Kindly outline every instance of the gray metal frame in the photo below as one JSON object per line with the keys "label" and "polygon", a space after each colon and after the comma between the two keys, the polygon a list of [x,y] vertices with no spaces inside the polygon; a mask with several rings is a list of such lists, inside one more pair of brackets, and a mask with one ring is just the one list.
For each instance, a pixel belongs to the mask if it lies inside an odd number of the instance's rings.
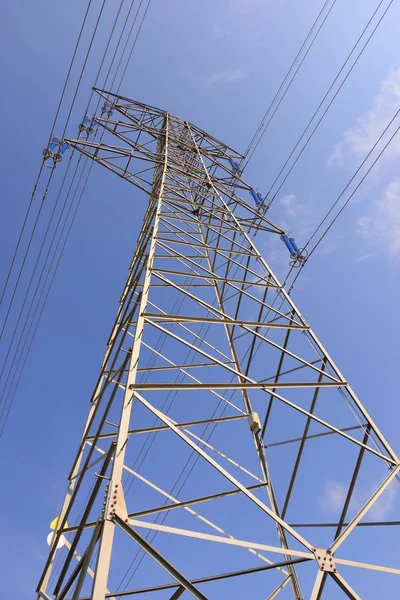
{"label": "gray metal frame", "polygon": [[[231,169],[229,159],[240,160],[240,155],[194,125],[158,109],[99,89],[95,91],[111,105],[114,113],[107,119],[95,116],[94,123],[115,143],[68,139],[70,146],[133,184],[149,196],[148,206],[90,407],[89,414],[73,464],[55,538],[37,589],[38,597],[62,600],[74,584],[73,598],[117,598],[166,590],[164,598],[193,597],[206,599],[211,585],[263,572],[264,599],[287,594],[301,600],[309,587],[312,599],[321,598],[327,578],[351,599],[359,597],[341,573],[341,565],[399,575],[400,570],[337,556],[344,541],[355,532],[370,509],[400,472],[400,461],[252,241],[255,232],[278,236],[284,232],[248,201],[251,187]],[[299,498],[293,495],[300,489],[305,503],[318,505],[315,490],[322,490],[331,469],[341,470],[345,457],[354,463],[342,512],[325,524],[298,518]],[[122,591],[115,586],[119,566],[136,551],[145,552],[148,586]],[[352,507],[351,502],[360,472],[364,465],[381,473],[381,483],[363,506]],[[191,459],[197,464],[186,487],[195,482],[193,494],[174,494],[177,462],[186,466]],[[165,499],[164,505],[129,493],[132,480]],[[245,539],[234,521],[227,532],[226,510],[235,505],[248,534]],[[53,586],[49,582],[57,560],[56,546],[61,533],[67,537],[67,551],[57,551],[61,557]],[[315,537],[320,528],[331,532],[332,520],[337,528],[328,546],[319,546]],[[152,566],[166,572],[166,584],[153,584]],[[315,582],[310,588],[309,571],[303,574],[302,563],[315,562]],[[147,469],[139,460],[153,445],[153,468]],[[225,553],[243,566],[227,574]],[[162,552],[148,535],[152,534],[169,539]],[[206,545],[212,546],[214,573],[203,574],[211,567]],[[298,530],[316,525],[308,538]],[[328,448],[326,460],[322,450],[314,451],[317,443]],[[192,555],[190,573],[186,572],[186,555]],[[158,473],[157,456],[163,460],[164,472]],[[173,521],[168,525],[158,522],[161,515]],[[119,544],[132,544],[131,551],[121,550]],[[296,450],[289,459],[285,453],[292,448]],[[314,469],[311,483],[306,477]]]}

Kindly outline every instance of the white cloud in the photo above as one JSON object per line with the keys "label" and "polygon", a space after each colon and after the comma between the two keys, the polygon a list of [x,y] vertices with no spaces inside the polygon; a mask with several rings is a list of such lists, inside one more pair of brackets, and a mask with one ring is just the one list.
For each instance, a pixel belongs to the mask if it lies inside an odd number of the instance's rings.
{"label": "white cloud", "polygon": [[356,262],[363,262],[367,260],[372,257],[376,256],[377,253],[369,253],[360,256],[356,258]]}
{"label": "white cloud", "polygon": [[280,4],[284,4],[286,0],[273,0],[273,2],[264,0],[231,0],[230,9],[231,12],[238,15],[250,15],[248,16],[260,15],[260,11],[265,9],[266,7],[270,8]]}
{"label": "white cloud", "polygon": [[373,246],[384,251],[392,256],[396,256],[400,255],[400,180],[394,180],[389,184],[379,200],[375,203],[371,212],[358,218],[357,223],[357,233],[368,241]]}
{"label": "white cloud", "polygon": [[396,499],[398,491],[398,485],[396,485],[396,482],[392,482],[392,485],[390,485],[375,503],[372,507],[369,512],[369,518],[372,520],[377,520],[377,521],[385,519],[390,513],[392,509]]}
{"label": "white cloud", "polygon": [[[307,200],[302,202],[294,193],[290,193],[279,198],[279,205],[280,211],[277,216],[276,221],[283,230],[289,235],[294,237],[301,250],[303,248],[310,237],[322,215],[321,207],[316,198],[308,197]],[[284,278],[287,273],[287,267],[290,260],[288,252],[279,236],[267,237],[267,242],[264,247],[266,259],[272,268],[276,270],[278,277]],[[326,254],[334,251],[337,247],[334,239],[330,238],[319,248]],[[308,285],[311,279],[302,275],[302,279],[296,284],[296,288],[303,284]]]}
{"label": "white cloud", "polygon": [[288,194],[290,195],[283,196],[280,200],[281,204],[285,207],[286,211],[287,212],[291,214],[296,214],[297,210],[296,203],[296,195],[292,194]]}
{"label": "white cloud", "polygon": [[218,72],[213,73],[207,76],[205,75],[200,75],[186,74],[192,81],[208,85],[220,84],[237,82],[246,78],[247,76],[242,69],[237,69],[233,70],[230,70]]}
{"label": "white cloud", "polygon": [[212,28],[212,32],[215,37],[219,39],[229,36],[231,32],[229,29],[223,26],[219,25],[213,25]]}
{"label": "white cloud", "polygon": [[336,512],[340,512],[342,510],[345,500],[347,492],[347,487],[344,483],[332,481],[328,481],[330,482],[326,482],[323,496],[320,500],[321,506],[324,510],[324,512],[328,512],[326,509],[328,508]]}
{"label": "white cloud", "polygon": [[[342,482],[334,481],[327,481],[325,485],[323,494],[319,499],[322,512],[328,514],[332,510],[337,514],[341,513],[347,494],[348,486]],[[368,520],[383,520],[389,515],[393,508],[398,492],[398,487],[392,483],[375,502],[369,510],[366,516]],[[374,483],[369,489],[358,489],[353,494],[350,504],[348,517],[359,511],[369,500],[379,487],[380,483]]]}
{"label": "white cloud", "polygon": [[321,206],[314,198],[310,197],[305,201],[302,202],[294,193],[283,196],[279,201],[282,207],[282,211],[278,219],[280,226],[288,233],[293,234],[299,244],[304,244],[312,231],[314,230],[316,225],[320,220],[322,215]]}
{"label": "white cloud", "polygon": [[254,14],[260,6],[263,0],[232,0],[231,5],[231,10],[233,13],[242,15],[247,14]]}
{"label": "white cloud", "polygon": [[227,83],[234,82],[245,79],[246,77],[245,73],[240,69],[232,70],[214,73],[206,79],[206,83],[210,85],[217,83]]}
{"label": "white cloud", "polygon": [[[386,127],[399,108],[400,100],[400,68],[391,68],[387,78],[381,82],[379,94],[375,98],[372,107],[365,115],[358,119],[355,125],[343,134],[343,140],[335,146],[328,160],[328,166],[344,166],[355,159],[364,158]],[[389,146],[381,160],[400,156],[400,139],[394,139]],[[384,136],[381,145],[376,146],[378,153],[390,135],[390,129],[389,134]]]}

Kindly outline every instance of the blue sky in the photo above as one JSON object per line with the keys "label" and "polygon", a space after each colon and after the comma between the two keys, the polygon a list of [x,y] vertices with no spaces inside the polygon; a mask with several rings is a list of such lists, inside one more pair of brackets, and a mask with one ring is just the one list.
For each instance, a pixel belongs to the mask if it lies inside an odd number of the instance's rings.
{"label": "blue sky", "polygon": [[[95,168],[91,178],[52,291],[5,433],[2,439],[0,473],[6,492],[1,495],[0,527],[3,556],[0,569],[4,594],[19,600],[31,595],[45,558],[48,521],[56,514],[73,452],[79,438],[90,395],[145,208],[139,196],[123,182]],[[153,1],[120,93],[183,116],[243,152],[323,2],[315,0],[205,0],[201,3]],[[397,359],[400,240],[400,178],[398,174],[400,143],[397,139],[364,184],[303,272],[292,297],[396,449],[399,411],[395,389]],[[82,3],[77,0],[62,3],[5,1],[0,26],[1,64],[3,77],[0,203],[1,282],[5,277],[55,112],[83,12]],[[398,43],[399,4],[395,2],[270,210],[271,218],[292,232],[301,246],[400,105],[400,53]],[[339,0],[246,171],[246,179],[263,192],[267,190],[375,7],[377,0]],[[79,94],[67,134],[73,137],[88,99],[115,7],[111,1]],[[257,244],[280,276],[288,270],[286,248],[259,234]],[[399,519],[400,500],[396,489],[386,496],[377,518]],[[322,501],[335,505],[342,493],[343,481],[327,481]],[[50,211],[64,171],[58,167],[44,210]],[[55,134],[62,128],[66,112],[62,112]]]}

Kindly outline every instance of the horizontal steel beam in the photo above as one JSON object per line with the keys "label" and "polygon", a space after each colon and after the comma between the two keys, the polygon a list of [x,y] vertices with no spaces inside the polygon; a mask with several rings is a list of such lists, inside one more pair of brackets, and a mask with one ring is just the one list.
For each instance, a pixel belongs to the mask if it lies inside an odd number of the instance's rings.
{"label": "horizontal steel beam", "polygon": [[286,382],[276,381],[269,383],[236,382],[216,383],[214,382],[193,384],[184,382],[180,383],[136,383],[129,386],[129,390],[146,390],[150,391],[163,390],[186,390],[190,391],[210,389],[230,389],[234,390],[253,389],[275,389],[279,388],[283,389],[312,388],[336,388],[345,387],[348,382]]}
{"label": "horizontal steel beam", "polygon": [[[271,565],[266,565],[230,572],[194,579],[190,580],[194,585],[205,583],[222,580],[256,573],[302,563],[307,562],[311,559],[303,558],[298,558],[290,560],[278,562]],[[172,583],[173,584],[168,584],[137,589],[112,592],[106,594],[104,598],[123,597],[128,596],[175,589],[180,585]],[[91,597],[83,597],[78,600],[91,600]]]}
{"label": "horizontal steel beam", "polygon": [[[291,439],[264,445],[264,448],[269,448],[288,444],[297,442],[301,442],[303,438],[301,437]],[[337,431],[330,431],[311,435],[304,438],[305,440],[314,439],[331,435],[337,434]],[[353,426],[339,429],[340,432],[346,432],[359,429],[363,429],[366,425],[356,425],[358,426]]]}
{"label": "horizontal steel beam", "polygon": [[[175,423],[176,427],[180,428],[198,425],[213,423],[227,422],[242,419],[247,418],[247,415],[237,415],[229,417],[223,417],[211,419],[206,419],[194,421],[190,421],[182,423]],[[171,429],[167,426],[157,426],[153,427],[129,430],[128,435],[138,434],[145,433],[151,433],[161,431],[165,431]],[[110,432],[98,436],[97,439],[112,438],[117,436],[117,432]],[[92,439],[96,436],[87,436],[87,441]]]}
{"label": "horizontal steel beam", "polygon": [[[167,505],[163,505],[158,507],[129,514],[129,518],[135,518],[140,516],[144,516],[157,513],[169,511],[176,508],[180,508],[210,501],[227,497],[241,493],[241,490],[236,489],[225,492],[222,492],[205,496],[200,497],[176,503]],[[263,488],[268,484],[266,483],[261,483],[246,487],[250,491]]]}
{"label": "horizontal steel beam", "polygon": [[226,324],[240,326],[242,325],[247,326],[253,326],[261,328],[265,327],[272,328],[308,330],[309,327],[290,323],[286,324],[281,324],[265,321],[247,321],[230,318],[219,318],[215,319],[206,317],[183,315],[165,315],[157,313],[144,313],[142,316],[146,319],[156,319],[160,321],[171,322],[195,322],[215,324]]}
{"label": "horizontal steel beam", "polygon": [[[291,525],[292,527],[297,528],[325,528],[338,527],[340,523],[296,523]],[[400,526],[400,521],[375,521],[368,522],[363,522],[357,523],[356,527],[366,527],[389,526]],[[345,527],[349,525],[349,523],[343,523],[341,527]]]}

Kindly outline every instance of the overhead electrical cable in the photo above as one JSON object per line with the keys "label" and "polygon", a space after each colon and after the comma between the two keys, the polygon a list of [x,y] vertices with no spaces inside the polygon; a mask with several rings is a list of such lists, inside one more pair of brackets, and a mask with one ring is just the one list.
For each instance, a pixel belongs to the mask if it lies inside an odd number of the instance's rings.
{"label": "overhead electrical cable", "polygon": [[[11,401],[9,401],[9,396],[6,400],[8,407],[5,422],[4,422],[0,433],[0,438],[4,430],[5,423],[6,422],[20,382],[39,325],[57,270],[74,221],[92,169],[93,163],[90,166],[88,174],[83,188],[66,237],[54,272],[36,324],[27,352],[22,364],[22,367],[18,376],[17,383],[11,397]],[[126,64],[124,73],[125,73],[132,57],[133,51],[135,47],[149,7],[151,0],[149,0],[145,12],[143,16]],[[23,352],[26,346],[28,338],[26,338],[22,352],[14,375],[13,382],[17,374],[18,368],[22,360]],[[39,309],[40,303],[42,298],[44,287],[35,311],[35,316]],[[120,59],[120,64],[122,60],[127,44],[125,44],[124,50]],[[28,335],[28,337],[31,330],[33,322],[32,320]],[[9,394],[11,393],[13,383],[11,383]],[[44,284],[46,285],[48,276],[50,272],[50,269]],[[132,33],[134,27],[131,27],[130,34]],[[87,158],[83,166],[85,167],[87,160]],[[53,255],[53,260],[54,262],[55,255]],[[112,62],[114,62],[115,54]],[[120,85],[122,82],[122,77],[121,79]],[[60,241],[58,241],[57,248]],[[104,1],[102,7],[103,9]],[[131,7],[132,9],[133,1]],[[136,20],[137,13],[135,17]],[[71,107],[70,114],[72,109]]]}
{"label": "overhead electrical cable", "polygon": [[[135,2],[132,0],[129,10],[127,14],[117,43],[112,58],[110,66],[108,70],[107,74],[103,88],[106,88],[108,80],[110,76],[111,70],[114,64],[120,46],[126,29],[129,18]],[[115,78],[117,72],[116,68],[114,78]],[[136,16],[133,21],[135,24]],[[137,17],[137,12],[136,15]]]}
{"label": "overhead electrical cable", "polygon": [[[42,242],[25,295],[24,300],[15,325],[0,375],[1,381],[17,334],[18,328],[23,316],[24,310],[33,285],[34,280],[46,243],[56,212],[59,202],[60,196],[72,161],[73,155],[71,155],[70,161],[65,173],[63,180],[46,229]],[[55,242],[62,218],[69,199],[75,176],[79,168],[82,155],[79,155],[74,175],[70,183],[69,189],[64,200],[52,238],[51,242],[44,260],[40,274],[36,282],[34,293],[27,311],[25,322],[20,333],[18,344],[11,362],[9,374],[5,381],[3,393],[0,397],[0,406],[2,401],[22,339],[30,313],[35,301],[54,243]]]}
{"label": "overhead electrical cable", "polygon": [[125,44],[118,63],[113,80],[111,86],[111,90],[114,89],[114,84],[124,56],[125,56],[126,50],[129,43],[130,42],[134,27],[142,5],[143,0],[140,0],[139,5],[136,11],[135,16],[131,25],[128,35],[126,39]]}
{"label": "overhead electrical cable", "polygon": [[[86,23],[92,0],[89,0],[81,26],[73,53],[65,80],[53,123],[50,132],[47,146],[50,143],[61,107],[69,79],[79,46],[84,28]],[[0,307],[2,302],[11,274],[24,232],[37,188],[43,169],[44,165],[42,160],[37,179],[32,192],[30,201],[23,223],[18,239],[17,243],[2,292],[0,300]]]}
{"label": "overhead electrical cable", "polygon": [[[330,0],[327,0],[323,6],[312,26],[302,45],[284,78],[279,88],[269,106],[262,120],[252,138],[244,154],[245,155],[243,170],[247,166],[267,130],[275,115],[291,86],[296,76],[305,60],[321,30],[332,10],[337,0],[333,1],[313,38],[279,100],[274,108],[275,103],[281,91],[290,77],[293,69],[296,63],[323,14]],[[271,117],[269,116],[272,111]]]}
{"label": "overhead electrical cable", "polygon": [[300,56],[317,24],[325,9],[329,2],[329,0],[326,0],[320,11],[307,35],[298,51],[296,56],[288,70],[278,89],[265,114],[252,137],[246,150],[244,153],[244,157],[246,158],[256,140],[257,136],[261,130],[264,124],[265,120],[268,116],[272,108],[274,103],[285,84],[295,66],[297,61]]}
{"label": "overhead electrical cable", "polygon": [[74,94],[69,111],[67,117],[62,135],[63,139],[68,125],[81,83],[92,47],[98,28],[103,12],[105,6],[106,0],[103,0],[96,22],[95,26],[90,42],[86,56],[81,70]]}
{"label": "overhead electrical cable", "polygon": [[[2,336],[9,317],[11,308],[26,262],[32,242],[39,220],[45,199],[49,189],[50,182],[54,173],[54,169],[52,169],[49,178],[45,193],[35,222],[20,270],[7,311],[5,319],[0,335],[0,340]],[[39,253],[23,304],[19,314],[10,345],[6,355],[6,362],[9,356],[12,344],[15,338],[15,332],[19,324],[26,302],[38,264],[49,229],[53,217],[71,164],[72,155],[70,160],[59,191],[57,197],[49,224],[46,231],[45,238],[42,242]],[[78,82],[69,111],[67,123],[71,115],[78,91],[88,60],[105,4],[105,0],[103,0],[96,22],[94,30],[92,34],[91,39],[80,74]],[[72,59],[64,87],[63,93],[59,105],[56,117],[52,130],[54,128],[65,91],[66,86],[73,63]],[[90,2],[84,20],[86,21],[87,14],[90,7]],[[83,30],[84,22],[80,32],[79,41]],[[78,42],[73,56],[75,58]],[[63,136],[64,136],[67,124],[65,124]],[[5,361],[2,372],[4,372]]]}
{"label": "overhead electrical cable", "polygon": [[49,137],[48,142],[49,144],[53,134],[59,114],[69,80],[78,49],[86,22],[92,1],[93,0],[89,0],[82,24],[74,50],[67,74],[58,106]]}
{"label": "overhead electrical cable", "polygon": [[[388,131],[395,120],[400,114],[400,108],[399,108],[374,143],[367,154],[334,202],[331,207],[307,242],[306,247],[308,246],[326,220],[356,177]],[[309,257],[313,254],[323,239],[327,234],[367,177],[394,139],[400,130],[400,125],[390,137],[348,197],[338,212],[326,228],[310,252]],[[307,261],[298,270],[287,292],[290,295],[299,276]],[[291,274],[295,270],[292,265],[283,282],[282,287],[285,288]],[[277,294],[264,318],[266,320],[279,297]],[[261,345],[258,341],[254,354],[255,357]],[[378,448],[378,444],[370,433],[369,437]],[[278,311],[282,308],[285,299],[282,299]],[[396,478],[400,481],[400,477]]]}
{"label": "overhead electrical cable", "polygon": [[[65,237],[53,272],[51,276],[50,283],[47,289],[43,286],[30,326],[29,330],[24,343],[10,389],[11,390],[18,372],[19,365],[22,361],[22,367],[19,372],[14,390],[11,397],[6,399],[6,404],[7,408],[0,432],[0,439],[4,431],[9,415],[13,403],[31,350],[51,290],[73,225],[90,175],[93,163],[92,163],[89,168],[85,182],[76,205]],[[60,245],[65,228],[67,224],[67,220],[65,220],[61,234],[58,240],[56,249],[49,268],[45,283],[46,284],[50,273],[57,255],[56,254]],[[23,359],[23,354],[28,343],[30,333],[34,326],[33,334],[30,340],[27,351]],[[69,217],[73,204],[71,203],[68,211],[67,218]],[[35,325],[34,319],[39,311],[39,315]],[[45,292],[44,302],[40,305],[44,292]],[[84,173],[84,167],[81,172]]]}
{"label": "overhead electrical cable", "polygon": [[54,169],[52,169],[49,176],[47,183],[46,188],[42,197],[38,212],[33,227],[24,256],[21,267],[20,267],[16,281],[9,301],[4,320],[3,325],[0,332],[0,339],[2,338],[5,328],[7,324],[10,313],[13,303],[25,266],[32,243],[36,230],[42,211],[45,200],[47,196],[50,184],[54,173]]}
{"label": "overhead electrical cable", "polygon": [[[95,88],[99,79],[102,68],[110,45],[115,28],[117,24],[124,0],[121,0],[116,16],[114,20],[113,24],[107,43],[106,47],[104,51],[100,65],[98,69],[97,73],[89,98],[86,108],[84,117],[88,114],[90,105],[94,92],[94,86]],[[132,4],[133,2],[136,0],[132,0]]]}
{"label": "overhead electrical cable", "polygon": [[[14,300],[21,278],[37,227],[42,211],[43,205],[49,189],[50,183],[54,173],[54,167],[50,173],[45,192],[42,199],[36,219],[34,223],[27,247],[11,297],[6,313],[5,319],[0,334],[0,339],[1,339],[9,317],[12,304]],[[70,108],[62,136],[63,138],[69,121],[79,88],[86,66],[92,46],[104,7],[106,0],[103,0],[102,4],[91,39],[81,71],[78,82]],[[84,21],[81,28],[79,39],[82,33],[90,6],[90,2],[85,14]],[[72,59],[64,86],[66,87],[69,79],[70,71],[72,68],[73,61]],[[57,117],[64,96],[65,90],[63,91],[57,111]],[[73,59],[75,59],[78,44],[76,44]],[[54,128],[56,121],[55,119],[52,130]],[[22,231],[19,237],[22,238]],[[15,257],[18,251],[16,248]],[[32,204],[32,200],[31,198],[30,208]],[[27,217],[24,222],[26,224]],[[3,298],[5,290],[3,292]]]}
{"label": "overhead electrical cable", "polygon": [[[129,10],[122,29],[114,52],[113,56],[106,74],[102,88],[105,89],[115,61],[118,49],[122,40],[132,9],[135,3],[135,0],[132,0]],[[139,6],[136,11],[131,28],[129,33],[124,47],[117,67],[114,76],[114,81],[120,65],[126,51],[127,43],[128,43],[139,13],[142,2],[142,0],[140,0]],[[99,96],[94,112],[96,114],[100,106],[102,100]],[[92,89],[91,98],[94,92],[93,87]],[[96,80],[94,87],[95,87],[98,79],[97,77]]]}
{"label": "overhead electrical cable", "polygon": [[[381,157],[385,151],[397,135],[400,129],[400,125],[394,132],[384,146],[367,170],[363,176],[337,213],[309,252],[309,256],[310,258],[316,249],[333,226],[343,211],[349,203],[364,181]],[[307,242],[306,246],[308,246],[330,214],[338,203],[351,183],[354,178],[354,175],[353,177],[340,194],[333,204],[331,208],[322,220],[315,231]],[[400,114],[400,110],[399,108],[394,117],[374,145],[373,149],[370,151],[357,171],[358,172],[372,152],[396,117]],[[293,286],[304,266],[302,264],[291,286]]]}
{"label": "overhead electrical cable", "polygon": [[4,284],[0,299],[0,307],[6,292],[9,281],[15,262],[21,242],[30,213],[32,207],[33,201],[42,172],[43,168],[43,160],[38,176],[33,189],[27,211],[26,211],[22,227],[20,231],[16,246],[13,255],[11,263],[7,273],[6,279]]}
{"label": "overhead electrical cable", "polygon": [[[346,184],[316,228],[308,240],[305,246],[306,250],[311,242],[334,209],[368,160],[396,119],[400,114],[400,107],[395,113],[379,136],[374,143],[356,170]],[[397,134],[398,128],[387,142],[378,156],[374,161],[349,197],[346,201],[338,214],[331,222],[323,236],[324,237],[333,224],[337,217],[343,210],[358,189],[381,156]],[[301,266],[289,288],[291,291],[295,282],[306,263]],[[290,276],[295,267],[291,267],[283,282],[285,286]],[[310,252],[309,257],[315,251],[317,244]]]}
{"label": "overhead electrical cable", "polygon": [[127,61],[117,89],[117,95],[119,92],[119,90],[125,77],[126,73],[128,67],[134,50],[143,26],[146,17],[152,0],[148,0],[148,2],[143,15],[134,41]]}
{"label": "overhead electrical cable", "polygon": [[[358,54],[352,64],[315,126],[305,143],[302,147],[296,158],[275,192],[268,204],[269,207],[277,196],[282,187],[307,146],[336,98],[356,65],[361,57],[372,38],[388,11],[394,0],[390,0],[389,3]],[[312,116],[304,130],[266,194],[265,197],[267,200],[282,173],[292,157],[324,103],[347,64],[358,45],[364,36],[384,0],[381,0],[347,57],[332,83]]]}

